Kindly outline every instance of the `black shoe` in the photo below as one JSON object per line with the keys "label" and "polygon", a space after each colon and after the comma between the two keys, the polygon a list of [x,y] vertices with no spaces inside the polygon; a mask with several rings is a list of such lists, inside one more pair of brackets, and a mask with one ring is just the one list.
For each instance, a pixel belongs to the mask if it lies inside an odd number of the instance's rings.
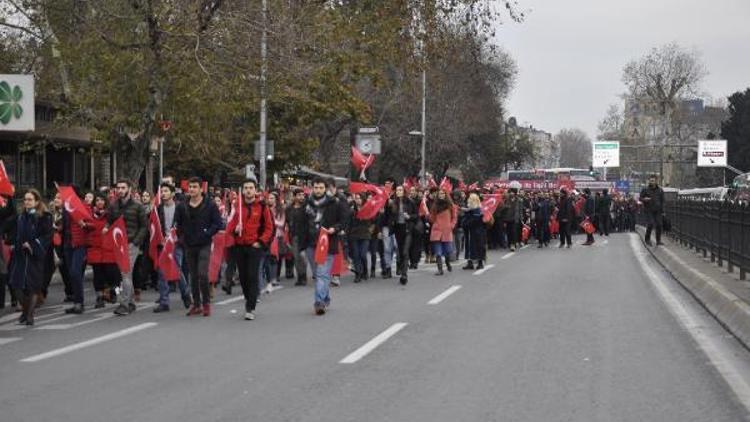
{"label": "black shoe", "polygon": [[356,274],[354,279],[353,282],[356,283],[360,283],[361,281],[361,277],[357,274]]}
{"label": "black shoe", "polygon": [[399,280],[401,285],[406,285],[408,283],[408,279],[406,275],[402,275]]}
{"label": "black shoe", "polygon": [[17,322],[17,324],[21,325],[25,325],[27,321],[27,317],[26,314],[22,314],[19,318]]}
{"label": "black shoe", "polygon": [[231,286],[223,285],[222,284],[221,288],[227,295],[231,295],[232,294],[232,290]]}
{"label": "black shoe", "polygon": [[475,268],[478,270],[484,269],[484,265],[482,260],[481,259],[478,263],[477,267]]}
{"label": "black shoe", "polygon": [[447,259],[445,262],[446,270],[447,268],[448,272],[452,272],[452,267],[449,261]]}
{"label": "black shoe", "polygon": [[560,243],[559,246],[559,248],[563,248],[565,245],[565,243]]}
{"label": "black shoe", "polygon": [[166,305],[160,304],[160,305],[154,308],[153,311],[155,313],[169,312],[170,308]]}
{"label": "black shoe", "polygon": [[656,245],[659,246],[663,246],[664,244],[663,242],[659,241],[657,241]]}
{"label": "black shoe", "polygon": [[128,307],[122,304],[118,306],[113,312],[115,315],[122,316],[128,315],[130,313]]}
{"label": "black shoe", "polygon": [[65,314],[82,314],[84,310],[82,305],[80,304],[76,304],[72,307],[67,309],[65,309]]}
{"label": "black shoe", "polygon": [[472,261],[470,259],[465,266],[461,268],[464,270],[471,270],[475,269]]}
{"label": "black shoe", "polygon": [[285,278],[288,279],[293,279],[295,276],[293,272],[287,272]]}
{"label": "black shoe", "polygon": [[65,296],[63,303],[73,303],[74,301],[74,300],[73,296]]}
{"label": "black shoe", "polygon": [[192,304],[192,300],[191,300],[190,296],[186,296],[182,297],[183,304],[185,308],[185,309],[189,309]]}
{"label": "black shoe", "polygon": [[98,296],[96,300],[95,309],[105,308],[105,301],[103,297],[102,296]]}
{"label": "black shoe", "polygon": [[650,240],[646,240],[645,243],[648,246],[653,246],[652,242]]}
{"label": "black shoe", "polygon": [[135,311],[136,309],[136,305],[134,303],[130,303],[128,306],[129,313],[131,313]]}
{"label": "black shoe", "polygon": [[154,302],[155,304],[159,304],[160,303],[160,299],[158,297]]}

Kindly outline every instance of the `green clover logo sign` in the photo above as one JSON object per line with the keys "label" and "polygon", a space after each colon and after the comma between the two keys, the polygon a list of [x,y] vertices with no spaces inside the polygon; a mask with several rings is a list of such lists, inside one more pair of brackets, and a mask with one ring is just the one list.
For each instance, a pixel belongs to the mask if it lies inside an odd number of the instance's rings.
{"label": "green clover logo sign", "polygon": [[12,89],[6,81],[0,81],[0,123],[7,125],[10,121],[12,117],[19,119],[23,113],[23,110],[20,104],[23,94],[20,87],[16,86]]}

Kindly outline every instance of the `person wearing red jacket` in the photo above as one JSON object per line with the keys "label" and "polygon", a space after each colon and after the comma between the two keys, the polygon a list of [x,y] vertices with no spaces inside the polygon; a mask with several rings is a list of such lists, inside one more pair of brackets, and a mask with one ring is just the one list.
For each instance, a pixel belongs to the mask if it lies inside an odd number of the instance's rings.
{"label": "person wearing red jacket", "polygon": [[269,209],[257,196],[257,183],[253,180],[246,180],[242,187],[242,197],[238,198],[239,204],[238,210],[228,224],[227,233],[233,235],[235,244],[234,251],[241,285],[245,299],[245,320],[255,320],[255,312],[259,291],[259,267],[263,256],[270,245],[274,231],[273,220]]}
{"label": "person wearing red jacket", "polygon": [[[87,243],[87,237],[85,229],[86,221],[76,221],[72,218],[72,214],[63,207],[63,251],[73,291],[73,306],[65,310],[65,314],[81,314],[84,310],[84,295],[83,291],[84,273],[86,265]],[[78,186],[73,186],[80,198]]]}
{"label": "person wearing red jacket", "polygon": [[104,237],[102,231],[107,221],[107,211],[108,201],[105,193],[97,192],[95,195],[93,213],[92,212],[93,220],[86,225],[88,240],[87,263],[91,265],[93,270],[93,280],[94,288],[97,293],[95,308],[103,308],[111,288],[120,284],[121,278],[121,274],[117,265],[113,248],[104,241]]}

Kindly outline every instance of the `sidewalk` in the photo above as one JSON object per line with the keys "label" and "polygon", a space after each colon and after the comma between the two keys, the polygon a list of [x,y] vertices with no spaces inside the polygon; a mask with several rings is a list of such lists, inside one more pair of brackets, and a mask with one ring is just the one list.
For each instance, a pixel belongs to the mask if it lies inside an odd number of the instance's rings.
{"label": "sidewalk", "polygon": [[[737,269],[733,274],[727,271],[726,264],[722,267],[694,250],[682,246],[668,235],[661,238],[666,245],[655,247],[647,247],[653,257],[727,329],[747,347],[750,348],[750,281],[741,281]],[[645,227],[638,226],[637,230],[642,240],[645,233]]]}

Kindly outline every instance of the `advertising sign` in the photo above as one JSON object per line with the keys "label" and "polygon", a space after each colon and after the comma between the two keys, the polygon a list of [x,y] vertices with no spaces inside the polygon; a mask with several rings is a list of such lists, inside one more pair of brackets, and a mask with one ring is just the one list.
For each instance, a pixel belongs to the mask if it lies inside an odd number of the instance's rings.
{"label": "advertising sign", "polygon": [[727,164],[727,140],[700,140],[698,148],[697,166],[702,167],[725,167]]}
{"label": "advertising sign", "polygon": [[33,131],[35,128],[35,117],[34,80],[33,75],[18,75],[0,74],[0,131]]}
{"label": "advertising sign", "polygon": [[619,142],[615,141],[600,141],[592,143],[593,148],[593,152],[592,156],[593,160],[593,167],[598,168],[602,168],[619,167],[619,163],[620,149]]}

